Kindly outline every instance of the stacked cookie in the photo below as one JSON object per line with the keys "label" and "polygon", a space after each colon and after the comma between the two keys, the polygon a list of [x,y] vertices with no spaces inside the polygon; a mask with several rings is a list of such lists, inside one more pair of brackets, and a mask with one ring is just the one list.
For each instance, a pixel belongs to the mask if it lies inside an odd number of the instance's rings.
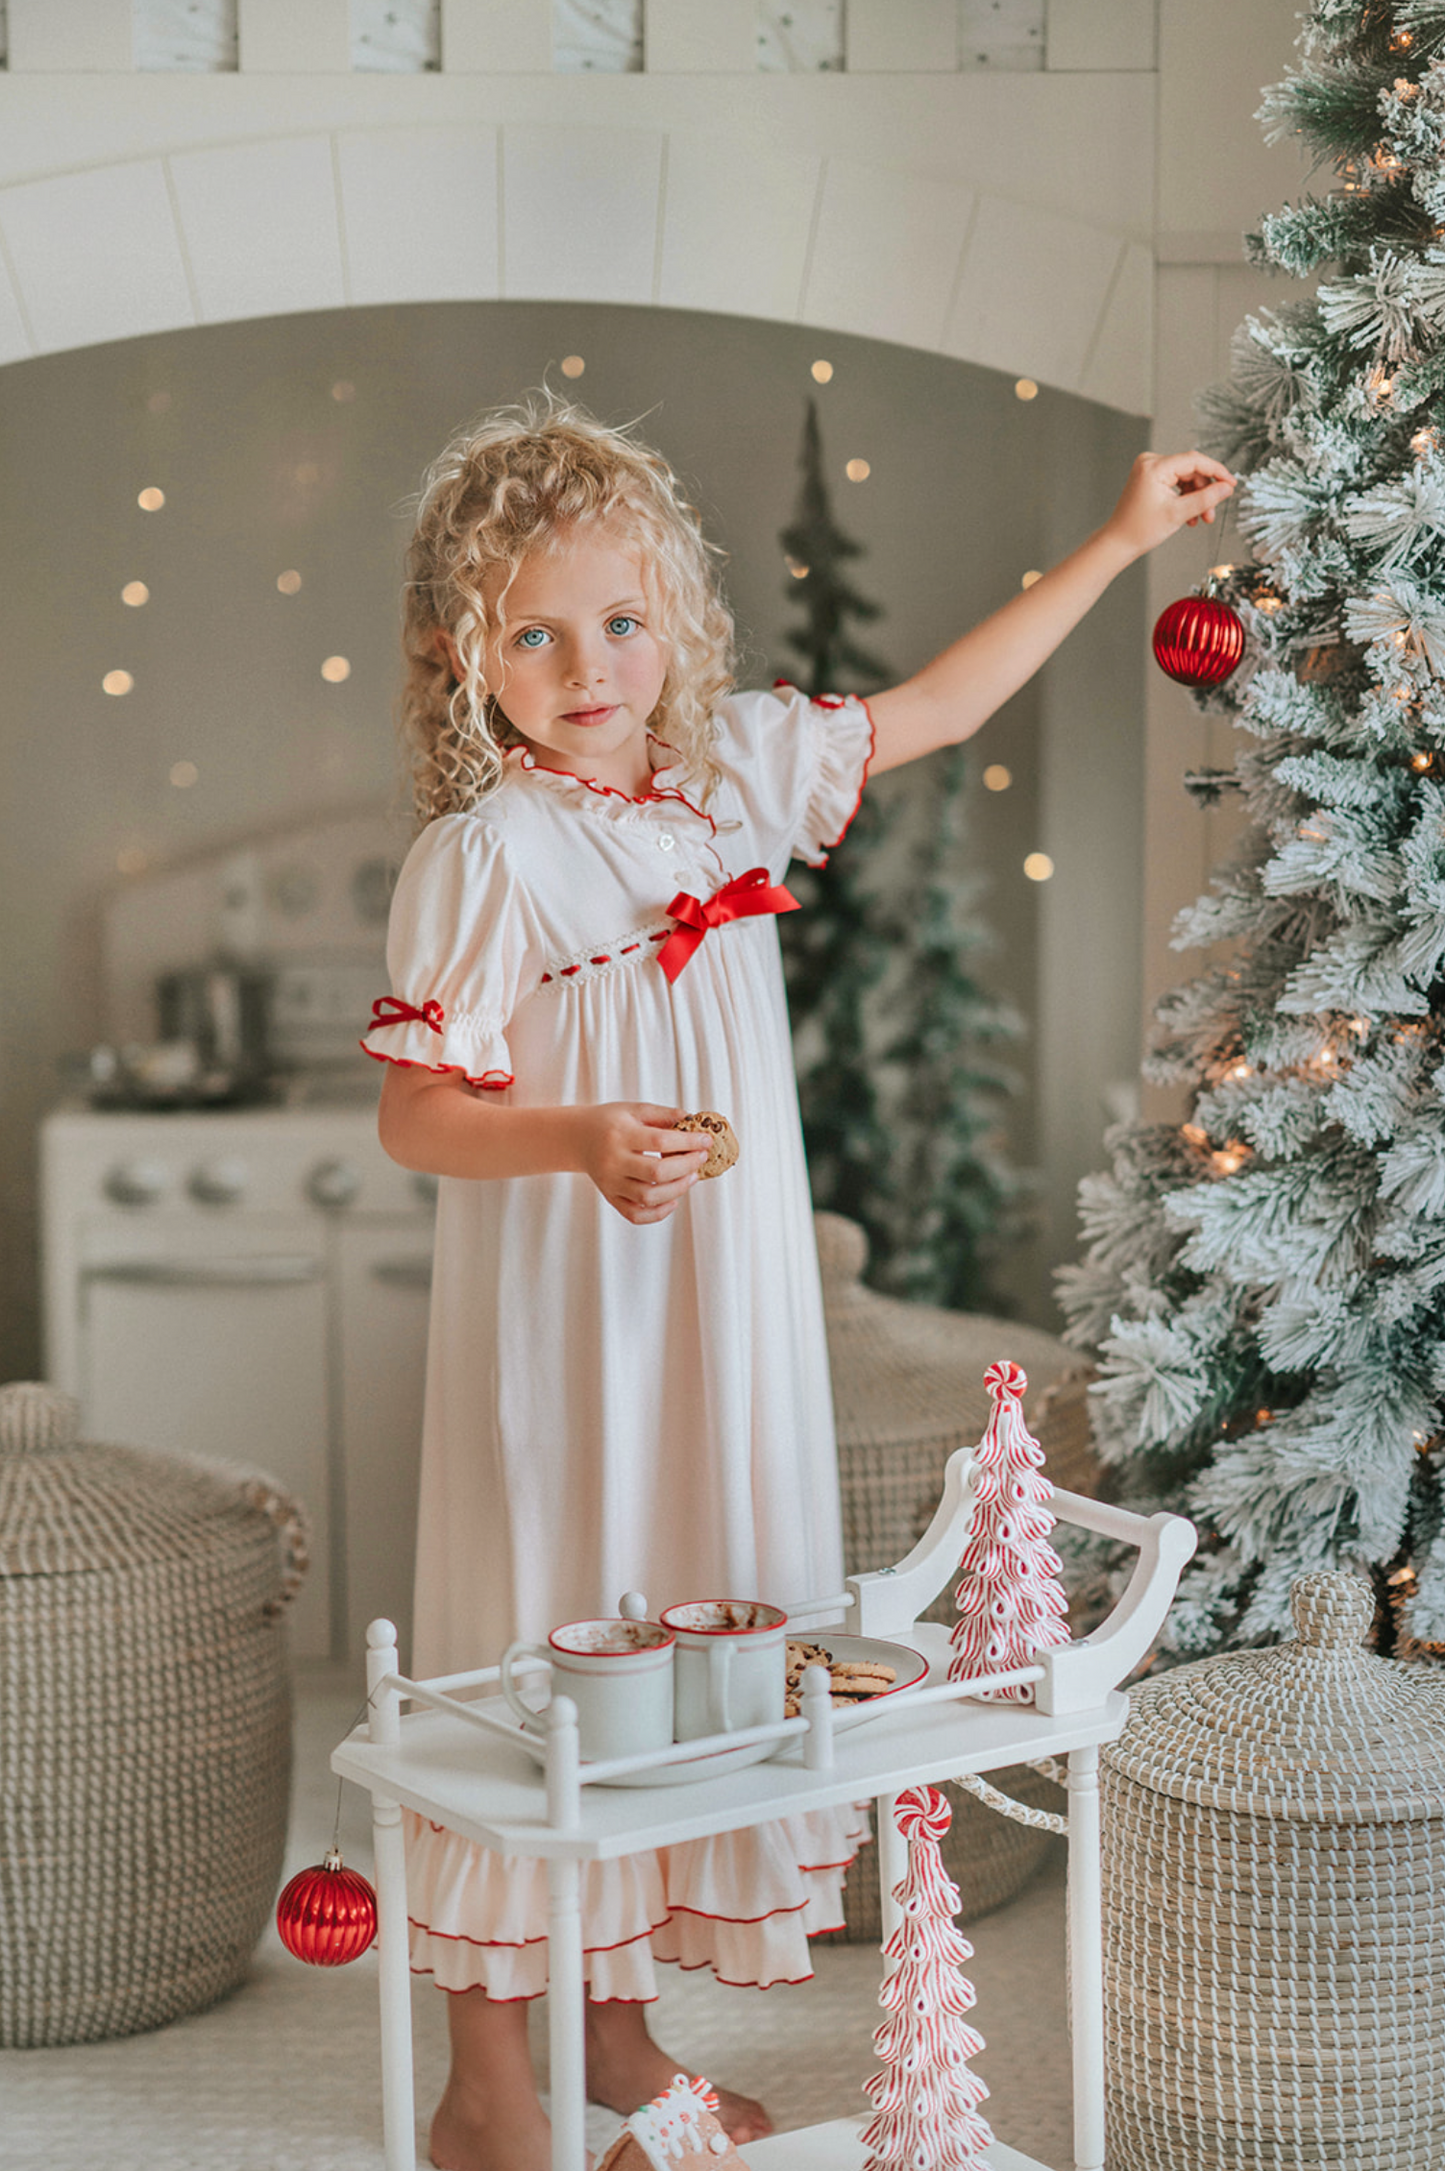
{"label": "stacked cookie", "polygon": [[817,1664],[826,1667],[830,1673],[831,1700],[835,1707],[847,1707],[882,1693],[893,1686],[897,1677],[895,1668],[886,1664],[863,1660],[840,1660],[821,1644],[789,1641],[786,1646],[786,1674],[785,1715],[792,1718],[801,1714],[802,1675],[807,1667]]}

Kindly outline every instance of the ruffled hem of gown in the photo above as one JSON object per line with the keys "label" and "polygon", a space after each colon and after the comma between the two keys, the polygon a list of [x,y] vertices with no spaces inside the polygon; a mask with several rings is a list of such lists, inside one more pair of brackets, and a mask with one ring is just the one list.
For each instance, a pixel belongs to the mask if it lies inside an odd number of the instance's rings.
{"label": "ruffled hem of gown", "polygon": [[[808,1938],[841,1927],[843,1874],[871,1830],[865,1805],[813,1812],[611,1861],[582,1864],[583,1971],[591,2000],[651,2003],[658,1994],[654,1962],[711,1968],[721,1982],[757,1987],[812,1978]],[[547,1989],[547,1874],[541,1860],[501,1857],[405,1809],[411,1966],[453,1993],[480,1987],[494,2002],[533,1998]]]}

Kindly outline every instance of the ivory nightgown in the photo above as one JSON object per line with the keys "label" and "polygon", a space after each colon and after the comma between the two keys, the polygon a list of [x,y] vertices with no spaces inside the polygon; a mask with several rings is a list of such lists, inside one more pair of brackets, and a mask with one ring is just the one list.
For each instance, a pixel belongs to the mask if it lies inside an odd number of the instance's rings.
{"label": "ivory nightgown", "polygon": [[[580,1174],[440,1182],[424,1426],[412,1671],[420,1677],[493,1662],[514,1636],[537,1640],[567,1620],[615,1613],[624,1590],[643,1590],[651,1611],[694,1597],[756,1596],[784,1604],[842,1588],[834,1434],[820,1291],[775,919],[768,913],[709,926],[673,980],[659,962],[681,894],[704,906],[754,868],[781,885],[790,856],[821,861],[855,812],[871,749],[871,722],[857,700],[814,702],[788,689],[731,697],[719,710],[721,783],[707,811],[680,767],[655,766],[651,790],[638,800],[511,752],[502,785],[477,811],[434,820],[411,848],[393,901],[388,964],[402,1021],[374,1025],[363,1045],[380,1059],[462,1072],[473,1087],[522,1106],[632,1100],[724,1112],[741,1142],[736,1167],[693,1190],[663,1223],[633,1227]],[[760,1983],[808,1976],[806,1933],[838,1925],[841,1873],[864,1826],[841,1810],[586,1868],[583,1894],[585,1963],[592,1997],[651,1998],[653,1956],[713,1966],[724,1980]],[[493,1998],[529,1996],[545,1987],[546,1886],[543,1865],[502,1859],[408,1815],[412,1964],[454,1990],[481,1984]]]}

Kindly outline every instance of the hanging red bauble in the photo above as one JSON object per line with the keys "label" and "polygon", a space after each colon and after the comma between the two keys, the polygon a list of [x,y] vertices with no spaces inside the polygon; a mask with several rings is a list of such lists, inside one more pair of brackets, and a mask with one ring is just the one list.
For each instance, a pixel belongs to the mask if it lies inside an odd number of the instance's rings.
{"label": "hanging red bauble", "polygon": [[377,1931],[376,1893],[364,1875],[345,1868],[339,1851],[333,1847],[327,1851],[323,1864],[303,1870],[288,1882],[277,1903],[277,1928],[285,1946],[297,1959],[318,1966],[337,1966],[352,1962],[371,1947]]}
{"label": "hanging red bauble", "polygon": [[1242,621],[1230,605],[1215,596],[1188,596],[1170,605],[1158,618],[1152,635],[1155,658],[1167,675],[1186,686],[1206,686],[1220,683],[1234,671],[1243,656],[1245,635]]}

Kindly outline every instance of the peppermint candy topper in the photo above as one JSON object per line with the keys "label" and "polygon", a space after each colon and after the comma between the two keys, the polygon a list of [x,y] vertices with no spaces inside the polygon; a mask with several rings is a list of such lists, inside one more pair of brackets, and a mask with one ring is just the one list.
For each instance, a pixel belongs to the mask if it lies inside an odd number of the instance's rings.
{"label": "peppermint candy topper", "polygon": [[896,1800],[895,1819],[901,1833],[910,1843],[917,1834],[939,1843],[950,1828],[952,1817],[951,1805],[942,1790],[930,1785],[924,1785],[901,1792]]}
{"label": "peppermint candy topper", "polygon": [[[1056,1521],[1052,1506],[1053,1487],[1043,1472],[1044,1454],[1025,1424],[1022,1403],[1028,1377],[1011,1359],[990,1365],[983,1380],[994,1406],[974,1464],[974,1511],[955,1596],[959,1619],[953,1631],[949,1679],[962,1680],[1030,1665],[1039,1651],[1069,1642],[1060,1558],[1047,1541]],[[1021,1684],[979,1692],[987,1700],[1032,1703],[1032,1686]]]}

